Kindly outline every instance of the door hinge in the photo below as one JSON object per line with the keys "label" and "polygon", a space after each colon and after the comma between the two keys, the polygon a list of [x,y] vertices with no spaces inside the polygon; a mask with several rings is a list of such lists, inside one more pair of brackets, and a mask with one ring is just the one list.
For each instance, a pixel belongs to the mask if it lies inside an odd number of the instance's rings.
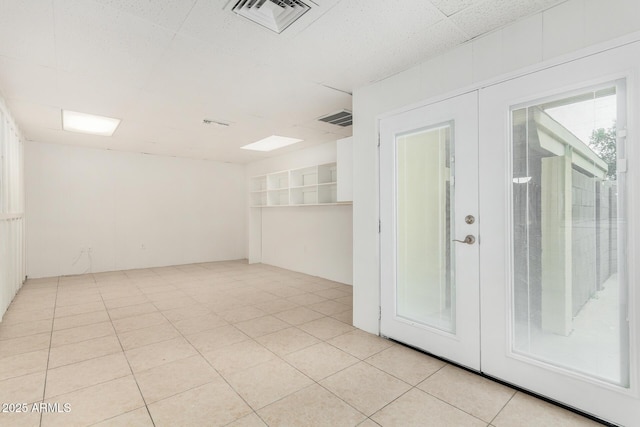
{"label": "door hinge", "polygon": [[381,233],[381,220],[379,220],[379,233]]}

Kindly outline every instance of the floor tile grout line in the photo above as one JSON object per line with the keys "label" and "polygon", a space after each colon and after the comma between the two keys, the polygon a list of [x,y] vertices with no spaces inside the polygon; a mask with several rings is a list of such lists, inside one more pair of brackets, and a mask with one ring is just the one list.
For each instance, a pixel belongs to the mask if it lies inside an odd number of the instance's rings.
{"label": "floor tile grout line", "polygon": [[[364,413],[340,396],[319,382],[316,382],[317,385],[321,387],[339,400],[365,417],[365,420],[362,421],[358,424],[360,424],[370,417],[370,416]],[[348,367],[336,372],[336,373],[340,372],[346,369],[348,369]],[[352,366],[354,365],[350,365],[350,367]]]}
{"label": "floor tile grout line", "polygon": [[[411,386],[409,389],[402,393],[394,399],[387,403],[370,415],[369,414],[368,418],[374,417],[373,416],[381,411],[385,408],[397,401],[399,399],[407,394],[416,388],[415,386]],[[372,421],[376,422],[373,420],[372,420]],[[378,424],[377,421],[376,424]]]}
{"label": "floor tile grout line", "polygon": [[[358,361],[362,361],[370,365],[371,364],[366,360],[369,358],[389,348],[390,347],[386,347],[388,348],[382,349],[374,353],[370,354],[363,358],[360,357],[352,354],[347,351],[345,352],[348,354],[355,357]],[[327,341],[340,336],[344,335],[349,333],[353,331],[348,331],[341,334],[336,335],[336,336],[325,339],[320,338],[318,342],[323,342],[328,344],[342,351],[346,351],[344,350],[343,350],[331,343],[328,343]],[[347,324],[347,323],[333,317],[333,315],[328,315],[324,313],[318,312],[318,313],[322,315],[323,318],[332,318],[336,320],[344,323]],[[166,320],[176,329],[174,323],[173,325],[173,321],[169,320],[164,314],[165,313],[163,312],[168,310],[160,310],[158,309]],[[274,353],[276,357],[277,357],[281,360],[282,360],[286,363],[290,363],[284,358],[287,354],[282,354],[282,355]],[[249,337],[249,339],[263,346],[265,346],[263,344],[256,340],[260,337]],[[295,325],[289,324],[290,326],[288,327],[295,327],[303,332],[307,333],[306,332],[298,327],[300,325]],[[371,365],[372,366],[377,369],[390,375],[392,375],[382,369],[375,366]],[[180,331],[178,329],[178,334],[185,338],[186,339],[185,335]],[[276,312],[272,313],[266,313],[265,315],[273,315],[278,313],[279,312]],[[203,357],[204,357],[202,353],[200,353],[200,351],[196,349],[197,352]],[[318,381],[311,379],[314,383],[318,384]],[[301,348],[303,349],[299,349],[297,350],[302,350],[305,348],[310,347],[308,346],[306,347]],[[123,349],[122,344],[121,342],[121,348],[124,352],[124,347]],[[111,323],[113,324],[113,319],[110,318]],[[297,370],[299,370],[294,366],[291,367]],[[365,420],[371,418],[366,416]],[[344,400],[337,396],[339,400]],[[332,394],[334,393],[329,390],[328,391]],[[257,414],[258,413],[254,410],[253,412]],[[304,375],[307,375],[303,373],[305,372],[300,372]],[[399,380],[403,381],[405,381],[399,378],[398,378]],[[214,312],[213,311],[209,309],[210,312]],[[415,388],[415,385],[411,387]],[[301,390],[307,387],[303,387]],[[208,362],[206,358],[204,359]],[[285,323],[289,323],[287,322],[285,321]],[[117,333],[116,331],[116,335],[118,335]],[[190,342],[189,343],[193,346]],[[290,393],[289,395],[286,396],[290,396]],[[233,326],[233,324],[230,325]],[[269,334],[264,334],[267,335]],[[260,335],[263,336],[265,335]],[[119,340],[119,335],[118,338]],[[319,337],[314,337],[317,338]],[[311,386],[306,386],[309,387]]]}
{"label": "floor tile grout line", "polygon": [[[87,427],[91,427],[105,422],[110,420],[114,420],[114,419],[126,414],[128,414],[139,410],[143,408],[142,406],[137,408],[136,408],[110,417],[94,423],[88,424]],[[151,424],[155,427],[155,424],[153,424],[153,419]]]}
{"label": "floor tile grout line", "polygon": [[[140,395],[144,404],[144,406],[151,421],[153,426],[155,427],[155,423],[149,409],[145,398],[143,394],[130,362],[125,351],[119,336],[116,330],[108,310],[107,311],[107,316],[108,316],[115,333],[116,338],[121,348],[123,356],[127,362],[129,369],[138,389]],[[104,305],[104,299],[100,293],[103,303]],[[121,413],[116,416],[122,415]],[[103,419],[99,422],[104,421]]]}
{"label": "floor tile grout line", "polygon": [[500,414],[515,397],[517,395],[518,391],[519,390],[513,390],[514,392],[511,396],[507,401],[500,409],[491,420],[489,423],[489,425],[493,425],[493,423]]}
{"label": "floor tile grout line", "polygon": [[[174,326],[174,327],[180,335],[197,353],[218,375],[243,402],[252,410],[254,414],[259,417],[256,410],[248,403],[245,399],[229,382],[211,363],[200,351],[200,350],[193,345],[183,333]],[[204,385],[199,385],[186,390],[167,397],[160,400],[159,401],[166,399],[170,397],[176,396],[190,390],[203,386]],[[247,336],[249,340],[253,339],[247,335],[243,332],[237,328],[236,329],[240,332]],[[170,323],[172,322],[159,310],[165,319]],[[229,424],[236,421],[237,419],[230,422]],[[234,325],[229,324],[230,327]],[[213,382],[213,381],[210,382],[205,384]]]}
{"label": "floor tile grout line", "polygon": [[[415,385],[407,383],[411,386],[410,389],[400,395],[391,401],[386,404],[368,417],[369,419],[374,415],[402,397],[411,391],[414,390],[425,393],[434,398],[440,401],[453,408],[465,413],[470,416],[488,425],[491,424],[497,415],[489,422],[485,421],[474,415],[460,408],[455,405],[432,394],[427,391],[418,388],[418,385],[425,381],[429,378],[450,364],[446,363],[444,365],[432,373]],[[371,366],[406,383],[406,381],[402,380],[383,370],[372,365]],[[507,403],[514,397],[511,396]],[[362,360],[363,362],[368,363],[366,360]],[[505,408],[503,407],[498,413]]]}
{"label": "floor tile grout line", "polygon": [[[281,397],[278,399],[258,409],[261,410],[282,400],[290,396],[314,385],[318,385],[342,402],[364,416],[368,418],[366,414],[363,413],[359,410],[346,401],[341,397],[337,395],[332,391],[328,389],[322,384],[319,382],[329,377],[345,370],[354,365],[358,363],[362,360],[356,357],[359,362],[355,362],[355,363],[337,371],[319,381],[318,381],[306,374],[302,371],[292,364],[282,356],[276,354],[277,357],[294,369],[298,372],[310,379],[313,383],[286,395]],[[319,339],[321,343],[325,343],[331,345],[324,339],[314,336],[315,338]],[[343,335],[353,331],[349,331],[342,334],[337,335],[333,337],[327,339],[332,339],[338,336]],[[312,346],[312,345],[300,349],[296,351],[299,351]],[[323,314],[324,318],[327,318],[331,316]],[[307,331],[301,330],[303,329],[297,328],[305,333]],[[268,425],[259,415],[258,416]],[[258,344],[262,344],[259,341]],[[256,414],[258,410],[255,410]],[[319,319],[314,319],[317,320]],[[293,326],[296,327],[298,326]]]}
{"label": "floor tile grout line", "polygon": [[[118,353],[117,351],[109,353],[100,355],[72,362],[57,366],[49,368],[48,369],[52,370],[73,365],[79,363],[81,363],[116,354]],[[88,341],[100,339],[110,337],[108,336],[104,336],[102,337],[92,338],[75,343],[68,344],[66,345],[71,345],[84,343]],[[52,349],[57,349],[65,346],[59,346],[57,347],[52,347]]]}
{"label": "floor tile grout line", "polygon": [[[373,415],[392,403],[416,387],[413,385],[408,383],[404,380],[397,377],[381,369],[366,362],[366,358],[362,359],[358,357],[347,352],[344,352],[354,357],[359,360],[358,361],[331,374],[316,383],[328,391],[348,405],[368,418],[365,419],[370,419]],[[373,414],[369,415],[363,413],[359,410],[337,395],[331,390],[326,387],[319,382],[331,377],[352,367],[361,362],[363,362],[372,367],[410,386],[408,390],[402,393],[394,399],[375,411]],[[379,353],[389,348],[391,348],[387,347],[379,352],[375,353],[369,357]],[[345,351],[335,346],[334,347],[341,351]],[[325,341],[325,343],[331,345],[331,344]]]}
{"label": "floor tile grout line", "polygon": [[[421,389],[416,386],[414,388],[425,393],[434,398],[444,403],[449,406],[458,410],[488,425],[491,424],[491,423],[478,417],[477,415],[472,414],[466,410],[463,409],[457,406],[452,403],[445,400],[427,391]],[[508,400],[510,401],[513,396]]]}
{"label": "floor tile grout line", "polygon": [[[45,401],[47,380],[48,376],[50,359],[51,353],[51,348],[53,340],[53,336],[55,320],[56,319],[55,314],[57,305],[57,301],[60,283],[60,277],[58,276],[56,284],[56,295],[54,300],[53,315],[51,322],[51,333],[48,352],[47,357],[47,361],[44,380],[42,396],[42,402]],[[39,426],[42,427],[44,413],[41,410],[40,417]]]}
{"label": "floor tile grout line", "polygon": [[[245,399],[232,385],[225,377],[222,373],[220,373],[202,353],[194,346],[182,332],[178,330],[178,332],[196,351],[211,367],[227,384],[245,403],[253,412],[257,416],[266,424],[267,424],[258,413],[258,409],[255,409]],[[275,353],[266,347],[255,339],[259,337],[253,337],[249,336],[241,330],[237,328],[235,328],[248,337],[248,339],[260,345],[273,354],[277,358],[285,363],[298,372],[311,380],[315,384],[317,384],[322,387],[322,385],[291,364],[281,356]],[[265,405],[265,407],[270,405],[291,395],[305,388],[309,387],[314,384],[312,384],[296,391],[286,395],[275,401]],[[163,310],[159,310],[165,319],[171,323],[169,319],[168,320],[162,311]],[[349,404],[339,397],[337,395],[336,397],[351,407]],[[323,314],[324,317],[330,317],[327,315]],[[180,394],[186,392],[184,391],[175,395]],[[234,326],[230,322],[229,326]],[[332,395],[336,395],[328,390]],[[321,340],[323,343],[327,341]],[[358,410],[355,407],[354,410]],[[264,335],[269,335],[268,333]],[[196,388],[201,386],[191,388]],[[260,410],[264,408],[259,408]],[[292,326],[298,328],[296,326]],[[289,322],[284,322],[287,323]],[[314,337],[317,338],[319,337]],[[229,344],[232,345],[234,344]]]}

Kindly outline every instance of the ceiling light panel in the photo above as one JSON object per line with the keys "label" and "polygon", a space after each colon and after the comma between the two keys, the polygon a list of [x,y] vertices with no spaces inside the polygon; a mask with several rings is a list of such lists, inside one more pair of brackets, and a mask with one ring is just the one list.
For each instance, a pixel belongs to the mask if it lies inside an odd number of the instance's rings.
{"label": "ceiling light panel", "polygon": [[104,136],[112,136],[120,123],[120,119],[118,119],[65,110],[62,110],[62,126],[63,130],[67,131]]}
{"label": "ceiling light panel", "polygon": [[303,141],[300,139],[273,135],[263,139],[247,145],[241,147],[242,149],[267,152],[274,150],[297,143]]}

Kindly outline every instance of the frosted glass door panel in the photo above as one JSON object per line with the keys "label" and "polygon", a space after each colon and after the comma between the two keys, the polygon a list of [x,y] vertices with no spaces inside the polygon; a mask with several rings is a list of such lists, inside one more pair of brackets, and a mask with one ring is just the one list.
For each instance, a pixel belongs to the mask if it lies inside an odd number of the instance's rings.
{"label": "frosted glass door panel", "polygon": [[626,261],[623,240],[625,221],[621,207],[624,200],[625,182],[616,169],[617,159],[625,150],[616,134],[619,102],[616,87],[620,82],[569,96],[512,108],[513,150],[513,243],[514,247],[513,306],[513,350],[520,354],[621,386],[629,385],[629,333],[626,318]]}
{"label": "frosted glass door panel", "polygon": [[397,315],[405,319],[449,332],[455,333],[455,293],[451,248],[451,201],[452,194],[450,161],[452,125],[448,124],[396,137],[397,178],[397,282]]}

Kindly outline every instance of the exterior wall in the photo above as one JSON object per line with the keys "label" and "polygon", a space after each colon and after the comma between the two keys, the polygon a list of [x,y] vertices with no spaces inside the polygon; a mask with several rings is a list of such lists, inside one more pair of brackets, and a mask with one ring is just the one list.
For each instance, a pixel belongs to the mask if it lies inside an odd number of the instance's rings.
{"label": "exterior wall", "polygon": [[597,289],[597,281],[596,266],[600,263],[599,254],[596,254],[596,238],[599,228],[596,218],[596,183],[594,179],[574,169],[572,173],[572,270],[572,292],[573,304],[572,308],[573,316],[577,315],[581,308],[591,297]]}

